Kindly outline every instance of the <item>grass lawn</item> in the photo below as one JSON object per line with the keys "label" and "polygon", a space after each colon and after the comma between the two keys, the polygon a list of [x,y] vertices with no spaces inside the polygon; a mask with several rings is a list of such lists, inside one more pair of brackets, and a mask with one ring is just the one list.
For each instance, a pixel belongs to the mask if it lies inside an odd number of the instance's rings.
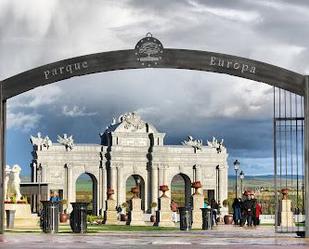
{"label": "grass lawn", "polygon": [[[133,231],[131,232],[138,231],[179,231],[179,228],[160,227],[152,226],[138,226],[118,225],[88,225],[87,229],[87,233],[95,233],[106,232],[121,231],[128,232]],[[41,233],[41,230],[38,228],[32,228],[34,229],[26,228],[22,228],[18,229],[6,230],[6,232],[11,233]],[[62,223],[59,227],[59,233],[61,234],[72,233],[71,229],[69,225],[62,225]]]}

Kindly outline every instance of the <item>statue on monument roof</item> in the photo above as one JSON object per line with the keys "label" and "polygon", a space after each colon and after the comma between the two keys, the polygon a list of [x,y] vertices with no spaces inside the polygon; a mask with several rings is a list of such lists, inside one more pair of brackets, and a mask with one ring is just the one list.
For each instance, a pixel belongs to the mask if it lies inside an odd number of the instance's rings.
{"label": "statue on monument roof", "polygon": [[62,146],[63,144],[68,151],[68,149],[72,150],[74,145],[74,140],[72,135],[70,136],[69,136],[65,133],[64,133],[62,138],[59,134],[58,136],[58,140],[57,138],[58,143],[62,144]]}
{"label": "statue on monument roof", "polygon": [[145,127],[145,123],[141,118],[139,115],[134,112],[129,112],[120,116],[118,120],[119,120],[120,123],[124,123],[124,128],[127,129],[131,128],[131,126],[135,130],[143,129]]}
{"label": "statue on monument roof", "polygon": [[225,148],[224,144],[223,146],[224,139],[221,139],[220,143],[214,136],[212,140],[213,141],[209,141],[207,140],[208,147],[213,148],[215,148],[216,149],[218,154],[222,152]]}
{"label": "statue on monument roof", "polygon": [[46,147],[48,149],[51,145],[52,147],[52,142],[48,136],[42,137],[40,132],[38,132],[37,135],[37,137],[34,136],[30,136],[30,140],[33,146],[36,146],[38,150],[42,150],[43,147]]}
{"label": "statue on monument roof", "polygon": [[183,146],[184,145],[190,146],[196,149],[197,150],[202,150],[203,145],[203,141],[198,139],[193,139],[193,137],[192,136],[188,136],[188,139],[182,142]]}

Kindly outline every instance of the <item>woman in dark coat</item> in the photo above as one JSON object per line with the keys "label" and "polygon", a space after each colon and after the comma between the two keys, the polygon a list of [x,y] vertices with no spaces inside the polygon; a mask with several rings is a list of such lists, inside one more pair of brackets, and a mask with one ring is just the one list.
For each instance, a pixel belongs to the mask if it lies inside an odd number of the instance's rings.
{"label": "woman in dark coat", "polygon": [[234,212],[233,213],[233,217],[234,223],[235,225],[239,225],[242,217],[241,216],[241,201],[237,198],[235,198],[233,203],[232,206]]}

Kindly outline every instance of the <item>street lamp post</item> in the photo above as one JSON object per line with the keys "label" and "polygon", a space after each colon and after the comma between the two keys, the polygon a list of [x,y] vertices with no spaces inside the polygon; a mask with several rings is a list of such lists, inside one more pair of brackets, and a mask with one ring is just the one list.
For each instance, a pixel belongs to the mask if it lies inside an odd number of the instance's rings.
{"label": "street lamp post", "polygon": [[235,160],[233,164],[234,164],[235,176],[235,181],[236,179],[235,186],[235,193],[237,199],[238,197],[237,188],[238,184],[237,183],[238,173],[237,173],[240,167],[240,162],[237,160]]}
{"label": "street lamp post", "polygon": [[243,171],[241,169],[240,175],[239,173],[241,183],[240,188],[241,193],[243,193],[243,180],[245,175]]}

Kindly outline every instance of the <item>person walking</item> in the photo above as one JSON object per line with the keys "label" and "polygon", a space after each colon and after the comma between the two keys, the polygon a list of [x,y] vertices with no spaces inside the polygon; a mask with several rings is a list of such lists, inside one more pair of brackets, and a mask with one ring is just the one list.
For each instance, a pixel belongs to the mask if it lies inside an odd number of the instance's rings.
{"label": "person walking", "polygon": [[60,202],[61,200],[57,191],[53,191],[53,192],[49,200],[50,201],[54,203],[55,202]]}
{"label": "person walking", "polygon": [[211,200],[212,216],[213,218],[212,225],[216,224],[217,226],[217,216],[219,207],[217,202],[213,199]]}
{"label": "person walking", "polygon": [[241,200],[237,198],[235,198],[233,204],[232,203],[233,212],[233,216],[234,224],[236,225],[240,225],[241,221]]}
{"label": "person walking", "polygon": [[244,214],[245,216],[243,220],[244,222],[248,221],[247,222],[248,227],[252,227],[253,217],[253,212],[255,207],[254,206],[254,202],[251,197],[251,195],[249,192],[246,201],[245,199],[243,206],[244,204]]}
{"label": "person walking", "polygon": [[178,205],[173,199],[171,202],[170,208],[171,207],[172,214],[172,218],[173,222],[177,223],[176,222],[178,221],[177,216]]}
{"label": "person walking", "polygon": [[256,214],[256,210],[257,198],[256,200],[255,196],[253,192],[251,193],[252,207],[252,223],[255,227],[257,225]]}
{"label": "person walking", "polygon": [[258,202],[256,202],[256,225],[260,225],[260,216],[262,213],[262,205]]}

